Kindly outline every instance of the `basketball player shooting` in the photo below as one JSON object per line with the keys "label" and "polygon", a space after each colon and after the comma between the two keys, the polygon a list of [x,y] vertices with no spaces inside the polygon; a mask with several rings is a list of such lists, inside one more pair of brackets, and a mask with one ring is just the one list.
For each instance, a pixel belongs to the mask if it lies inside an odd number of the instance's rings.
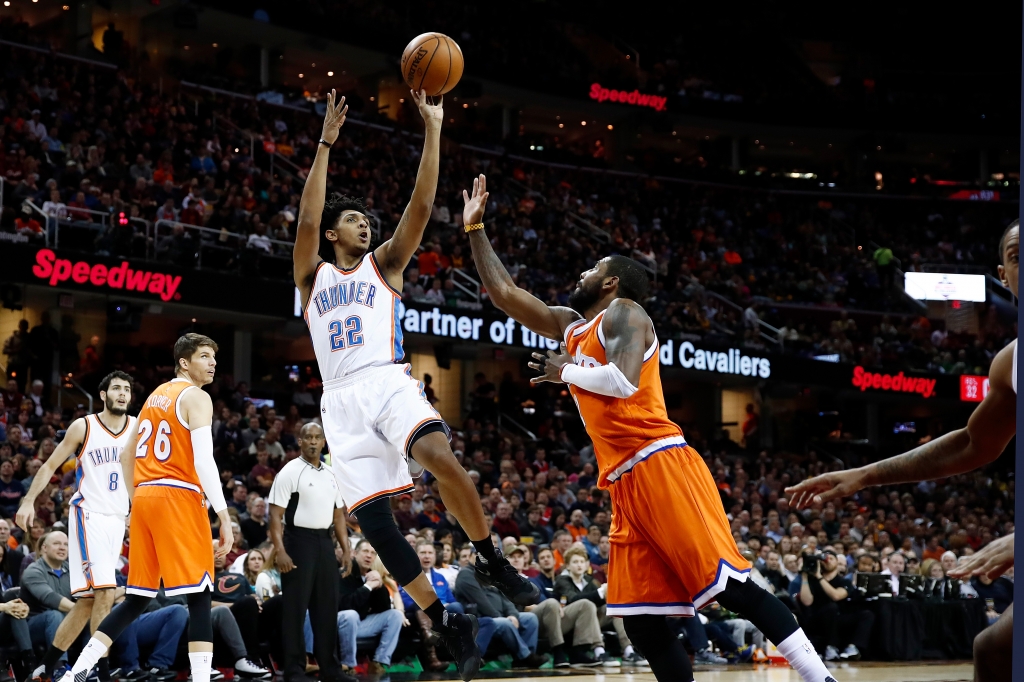
{"label": "basketball player shooting", "polygon": [[[136,419],[126,414],[131,401],[132,377],[121,371],[114,371],[99,382],[99,393],[103,408],[100,413],[79,418],[72,423],[50,457],[41,465],[16,515],[17,524],[28,533],[35,516],[35,504],[57,470],[68,460],[76,458],[76,491],[69,504],[69,570],[72,595],[77,599],[60,624],[40,667],[33,672],[32,680],[50,682],[55,667],[88,622],[93,634],[111,610],[117,593],[116,573],[123,542],[129,506],[129,495],[123,479],[120,457],[136,428]],[[110,680],[109,667],[105,656],[99,663],[100,680]]]}
{"label": "basketball player shooting", "polygon": [[[1016,432],[1017,370],[1017,339],[996,354],[990,366],[990,390],[969,418],[967,425],[901,455],[857,468],[814,477],[786,489],[792,507],[821,509],[824,504],[871,486],[903,484],[949,477],[969,472],[992,462],[1001,455]],[[974,641],[975,681],[984,682],[1010,679],[1013,611],[1011,603],[994,625],[981,632]],[[1013,534],[992,543],[950,572],[951,576],[960,578],[984,573],[991,578],[998,577],[1013,565]],[[999,243],[1000,264],[997,273],[1002,283],[1018,298],[1019,256],[1019,221],[1013,221],[1006,229]]]}
{"label": "basketball player shooting", "polygon": [[211,428],[213,413],[211,397],[200,388],[214,381],[217,345],[209,337],[190,333],[178,338],[174,347],[176,378],[158,387],[145,401],[138,418],[138,425],[124,446],[131,455],[121,459],[125,487],[132,503],[132,515],[127,596],[102,622],[72,667],[69,682],[83,682],[111,644],[149,605],[162,585],[167,596],[186,595],[189,610],[188,647],[193,682],[210,682],[213,646],[212,609],[212,583],[214,559],[206,500],[220,519],[220,545],[216,553],[224,557],[234,543],[230,520],[214,455]]}
{"label": "basketball player shooting", "polygon": [[825,682],[832,679],[792,614],[779,600],[747,579],[751,565],[738,553],[714,481],[699,454],[687,445],[680,428],[667,417],[659,370],[658,343],[652,321],[641,306],[649,286],[647,274],[633,259],[617,255],[602,259],[580,277],[566,307],[549,306],[515,285],[489,243],[482,220],[488,197],[484,175],[474,180],[472,195],[464,191],[464,220],[476,267],[493,303],[516,321],[544,337],[564,341],[561,353],[536,354],[530,366],[543,373],[531,381],[568,384],[593,445],[600,471],[599,486],[609,490],[615,511],[610,534],[611,548],[607,602],[607,614],[623,618],[627,636],[643,652],[658,680],[693,680],[692,667],[681,642],[670,631],[665,616],[690,616],[713,600],[749,620],[773,642],[806,682]]}
{"label": "basketball player shooting", "polygon": [[492,544],[474,483],[452,454],[447,425],[425,397],[422,384],[411,377],[409,364],[400,364],[404,356],[399,308],[404,271],[420,244],[431,211],[437,186],[442,106],[429,103],[423,91],[411,93],[425,124],[424,145],[412,196],[391,238],[371,250],[371,222],[362,200],[335,195],[325,200],[329,149],[337,139],[348,109],[333,90],[329,95],[320,145],[301,198],[293,260],[295,281],[304,303],[304,313],[325,386],[321,406],[323,426],[342,496],[359,521],[362,531],[391,573],[429,618],[456,660],[463,679],[469,679],[480,666],[480,654],[474,639],[475,618],[446,612],[420,566],[417,555],[399,531],[387,498],[413,490],[411,470],[427,469],[439,482],[441,497],[478,550],[477,575],[483,584],[493,585],[516,604],[533,604],[539,590],[511,566]]}

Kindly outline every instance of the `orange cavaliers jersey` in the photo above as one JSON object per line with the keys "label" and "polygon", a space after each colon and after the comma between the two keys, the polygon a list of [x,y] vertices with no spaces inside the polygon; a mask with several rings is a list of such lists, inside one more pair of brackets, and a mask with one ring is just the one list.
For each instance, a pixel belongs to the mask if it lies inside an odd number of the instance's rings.
{"label": "orange cavaliers jersey", "polygon": [[[588,434],[592,439],[600,473],[599,486],[605,488],[638,461],[654,453],[645,451],[650,446],[681,447],[685,444],[680,427],[670,420],[667,414],[660,375],[657,338],[645,353],[637,392],[627,400],[593,393],[575,386],[569,387],[578,407]],[[584,367],[595,367],[607,364],[601,322],[604,315],[604,310],[591,321],[579,320],[569,325],[564,332],[567,350],[576,365]]]}
{"label": "orange cavaliers jersey", "polygon": [[134,485],[168,485],[201,491],[200,483],[194,464],[194,457],[190,431],[181,417],[180,399],[188,390],[202,390],[185,379],[175,379],[158,387],[145,402],[138,418],[138,433],[134,477]]}

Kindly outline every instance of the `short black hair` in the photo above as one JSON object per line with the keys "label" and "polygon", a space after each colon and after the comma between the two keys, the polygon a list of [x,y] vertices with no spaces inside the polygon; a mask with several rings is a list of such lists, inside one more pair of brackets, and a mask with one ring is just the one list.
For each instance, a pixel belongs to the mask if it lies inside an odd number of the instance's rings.
{"label": "short black hair", "polygon": [[120,379],[126,381],[130,386],[133,384],[134,380],[132,376],[123,371],[115,370],[101,379],[98,386],[99,393],[108,391],[110,383],[115,379]]}
{"label": "short black hair", "polygon": [[334,193],[326,200],[322,214],[320,227],[321,231],[319,247],[319,254],[321,258],[329,263],[335,263],[335,256],[332,243],[326,238],[325,233],[327,229],[334,229],[338,220],[345,211],[357,211],[364,215],[368,215],[366,203],[363,198]]}
{"label": "short black hair", "polygon": [[1001,264],[1005,265],[1005,245],[1007,237],[1012,230],[1019,227],[1019,219],[1011,222],[1004,230],[999,241],[999,259]]}
{"label": "short black hair", "polygon": [[606,272],[607,276],[615,276],[619,278],[618,289],[619,297],[626,298],[641,304],[646,300],[650,284],[648,274],[638,262],[628,257],[620,255],[609,256]]}

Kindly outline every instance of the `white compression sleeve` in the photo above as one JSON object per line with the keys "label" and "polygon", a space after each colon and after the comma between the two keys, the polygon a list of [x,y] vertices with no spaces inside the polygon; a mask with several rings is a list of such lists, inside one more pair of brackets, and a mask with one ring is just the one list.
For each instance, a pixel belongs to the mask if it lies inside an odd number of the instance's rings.
{"label": "white compression sleeve", "polygon": [[560,371],[560,377],[564,382],[594,393],[622,399],[629,398],[639,389],[633,386],[613,362],[599,367],[583,367],[573,364],[565,364]]}
{"label": "white compression sleeve", "polygon": [[194,465],[203,490],[209,500],[214,512],[218,513],[227,507],[223,492],[218,469],[213,455],[212,426],[204,426],[191,431],[191,439],[194,455]]}

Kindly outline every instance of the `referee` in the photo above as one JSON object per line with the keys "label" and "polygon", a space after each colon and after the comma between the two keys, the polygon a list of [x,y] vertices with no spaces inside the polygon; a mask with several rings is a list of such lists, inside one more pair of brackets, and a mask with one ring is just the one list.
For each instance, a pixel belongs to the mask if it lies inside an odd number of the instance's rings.
{"label": "referee", "polygon": [[283,674],[285,682],[301,682],[307,679],[303,626],[305,614],[308,610],[314,638],[314,652],[323,682],[336,682],[353,679],[342,673],[337,655],[337,603],[339,562],[335,554],[331,531],[331,524],[344,553],[341,561],[342,571],[347,573],[351,566],[351,552],[347,534],[345,505],[333,472],[320,461],[325,440],[322,428],[313,422],[302,426],[299,442],[301,456],[285,465],[275,479],[269,495],[270,511],[269,533],[275,547],[277,565],[281,573],[283,601],[282,641],[284,652]]}

